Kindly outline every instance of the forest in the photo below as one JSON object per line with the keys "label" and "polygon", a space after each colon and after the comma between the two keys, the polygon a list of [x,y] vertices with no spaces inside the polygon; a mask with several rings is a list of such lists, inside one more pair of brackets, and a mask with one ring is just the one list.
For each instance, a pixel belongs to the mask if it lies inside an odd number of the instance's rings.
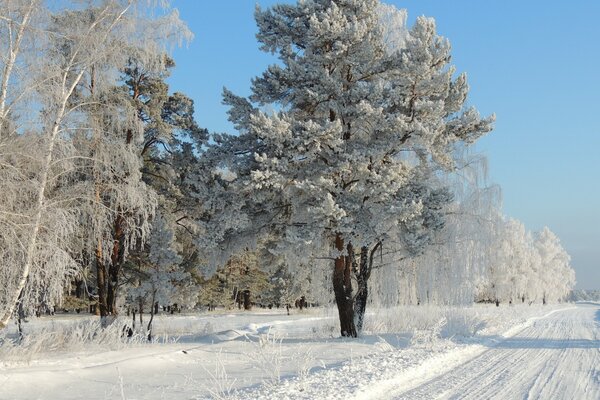
{"label": "forest", "polygon": [[151,341],[155,314],[225,309],[335,307],[341,337],[360,337],[369,308],[436,305],[509,304],[546,304],[567,300],[576,282],[569,255],[549,228],[534,233],[502,211],[501,189],[487,180],[487,159],[470,148],[481,136],[493,133],[495,115],[483,116],[469,103],[467,75],[452,66],[450,41],[438,35],[434,19],[421,17],[409,28],[406,11],[374,0],[314,0],[255,9],[259,49],[277,56],[277,62],[251,81],[251,96],[242,97],[225,88],[222,93],[235,133],[208,132],[194,116],[194,101],[184,93],[172,92],[166,80],[177,67],[171,50],[192,40],[194,35],[167,1],[117,0],[59,1],[60,5],[40,0],[0,0],[0,329],[32,319],[53,312],[96,314],[102,330],[121,317]]}

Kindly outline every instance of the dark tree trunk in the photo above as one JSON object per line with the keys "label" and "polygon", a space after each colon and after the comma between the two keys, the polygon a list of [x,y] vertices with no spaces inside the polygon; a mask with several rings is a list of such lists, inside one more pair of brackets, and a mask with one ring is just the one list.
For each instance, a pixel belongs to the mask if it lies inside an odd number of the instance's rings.
{"label": "dark tree trunk", "polygon": [[304,310],[302,309],[306,307],[306,300],[305,296],[301,296],[301,297],[298,302],[298,306],[300,310]]}
{"label": "dark tree trunk", "polygon": [[75,282],[75,297],[79,299],[83,299],[84,298],[83,283],[85,283],[81,280],[77,279]]}
{"label": "dark tree trunk", "polygon": [[[83,286],[84,282],[82,280],[76,279],[75,282],[75,297],[78,299],[84,299],[84,295]],[[74,310],[78,313],[82,310],[78,307]]]}
{"label": "dark tree trunk", "polygon": [[[150,318],[149,322],[147,326],[148,336],[148,341],[152,341],[152,328],[153,316],[154,318],[156,308],[151,305],[150,308]],[[155,290],[152,295],[152,300],[151,304],[155,304],[156,292]]]}
{"label": "dark tree trunk", "polygon": [[357,284],[357,292],[355,302],[355,310],[356,328],[359,333],[362,331],[364,322],[364,317],[366,310],[368,295],[368,280],[370,273],[370,267],[368,257],[368,247],[365,246],[361,247],[360,262],[360,271],[356,274]]}
{"label": "dark tree trunk", "polygon": [[118,295],[119,276],[123,262],[124,256],[124,224],[125,222],[123,217],[120,214],[116,219],[114,225],[114,234],[113,247],[111,255],[111,262],[108,273],[109,277],[107,284],[107,305],[109,314],[117,316],[118,312],[116,304]]}
{"label": "dark tree trunk", "polygon": [[107,326],[109,322],[107,318],[109,314],[107,304],[106,281],[106,269],[104,264],[102,260],[102,244],[98,242],[96,250],[96,268],[98,299],[97,307],[96,312],[99,312],[100,317],[102,326],[105,327]]}
{"label": "dark tree trunk", "polygon": [[251,310],[252,306],[251,301],[251,294],[250,290],[247,289],[242,292],[243,298],[244,311],[245,310]]}
{"label": "dark tree trunk", "polygon": [[140,329],[143,329],[143,315],[142,317],[143,311],[143,300],[141,297],[138,301],[139,309],[139,313]]}
{"label": "dark tree trunk", "polygon": [[[354,313],[351,276],[352,258],[352,254],[350,250],[347,256],[340,255],[334,262],[333,283],[334,293],[339,315],[341,336],[346,337],[357,337],[357,333],[354,321]],[[338,233],[335,240],[336,249],[340,252],[344,251],[344,242],[340,234]],[[351,251],[352,247],[350,243],[348,247]]]}
{"label": "dark tree trunk", "polygon": [[24,338],[23,323],[24,321],[25,323],[25,316],[26,318],[25,311],[23,305],[23,290],[21,290],[21,291],[18,298],[17,319],[18,331],[18,336],[19,342],[22,342]]}

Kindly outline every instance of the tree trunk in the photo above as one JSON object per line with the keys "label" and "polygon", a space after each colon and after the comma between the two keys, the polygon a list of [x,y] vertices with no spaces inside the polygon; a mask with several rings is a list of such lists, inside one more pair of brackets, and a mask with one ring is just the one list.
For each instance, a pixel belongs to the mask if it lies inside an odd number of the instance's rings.
{"label": "tree trunk", "polygon": [[361,247],[360,262],[360,271],[356,274],[357,284],[357,292],[355,302],[355,321],[357,332],[361,332],[363,328],[365,314],[368,296],[368,280],[370,273],[369,274],[370,269],[368,257],[368,247],[364,246]]}
{"label": "tree trunk", "polygon": [[109,325],[108,317],[109,315],[107,304],[106,281],[106,269],[104,264],[102,260],[102,245],[100,241],[98,241],[96,252],[96,267],[97,285],[98,295],[97,312],[99,311],[101,322],[102,327],[105,327]]}
{"label": "tree trunk", "polygon": [[[17,56],[20,51],[20,45],[29,25],[30,18],[32,15],[34,8],[35,2],[31,1],[22,18],[19,24],[18,23],[19,28],[15,34],[12,33],[12,30],[9,38],[11,42],[8,48],[8,56],[5,62],[4,69],[2,73],[2,80],[0,84],[0,139],[4,131],[3,127],[7,125],[6,119],[8,114],[6,101],[7,101],[9,81],[17,60]],[[14,36],[14,41],[12,40],[13,34]],[[9,27],[13,24],[9,23]]]}
{"label": "tree trunk", "polygon": [[[57,143],[61,124],[65,115],[67,103],[70,97],[85,71],[83,70],[76,76],[71,84],[68,88],[63,85],[62,89],[64,94],[54,121],[48,135],[48,144],[45,150],[44,158],[39,178],[39,185],[35,203],[35,211],[31,221],[32,230],[28,238],[27,244],[25,248],[25,259],[18,278],[17,284],[12,297],[7,304],[7,307],[4,312],[0,317],[0,330],[6,327],[18,304],[18,299],[24,289],[34,261],[39,232],[42,224],[42,216],[45,208],[46,196],[49,175],[54,158],[53,159],[54,148]],[[63,74],[63,82],[66,82],[67,73]]]}
{"label": "tree trunk", "polygon": [[360,271],[353,260],[353,268],[357,281],[357,293],[355,301],[355,310],[356,314],[355,319],[357,327],[357,331],[361,333],[364,323],[364,319],[368,297],[368,282],[370,278],[374,263],[374,257],[377,250],[382,248],[382,241],[378,241],[371,250],[368,246],[362,246],[360,256]]}
{"label": "tree trunk", "polygon": [[150,308],[150,313],[151,313],[149,322],[147,327],[148,335],[148,341],[152,341],[152,326],[153,318],[155,314],[155,307],[151,306],[155,304],[156,294],[156,290],[154,290],[152,296],[152,300]]}
{"label": "tree trunk", "polygon": [[[346,337],[357,337],[357,333],[354,321],[354,313],[352,292],[351,273],[352,256],[350,252],[347,256],[340,255],[334,262],[333,285],[336,303],[338,309],[340,325],[341,336]],[[344,251],[344,242],[340,234],[338,233],[335,240],[336,249],[340,252]],[[351,243],[347,247],[352,248]]]}
{"label": "tree trunk", "polygon": [[143,329],[143,299],[141,298],[139,298],[139,303],[138,301],[139,307],[139,313],[140,329]]}
{"label": "tree trunk", "polygon": [[117,303],[119,276],[124,257],[124,219],[120,214],[116,219],[114,225],[114,234],[113,247],[111,255],[111,263],[108,271],[109,279],[107,283],[107,304],[109,315],[118,315]]}
{"label": "tree trunk", "polygon": [[17,311],[17,319],[19,344],[23,341],[24,337],[24,333],[22,324],[25,322],[25,316],[26,318],[25,311],[23,305],[23,291],[21,291],[21,293],[19,297],[19,303]]}
{"label": "tree trunk", "polygon": [[[78,279],[76,279],[75,282],[75,297],[80,300],[83,300],[83,287],[82,287],[84,282],[82,280]],[[82,308],[78,307],[74,310],[79,314],[81,310],[81,309]]]}
{"label": "tree trunk", "polygon": [[[98,239],[95,253],[96,263],[97,290],[98,298],[96,313],[99,314],[101,321],[101,327],[107,327],[111,321],[108,320],[109,312],[107,297],[107,276],[106,267],[104,262],[104,258],[102,243],[101,239]],[[97,202],[101,202],[101,190],[98,182],[100,180],[95,177],[96,181],[95,188],[95,198]]]}
{"label": "tree trunk", "polygon": [[250,290],[246,289],[247,290],[242,291],[243,299],[244,310],[251,310],[252,307],[251,302],[251,294]]}

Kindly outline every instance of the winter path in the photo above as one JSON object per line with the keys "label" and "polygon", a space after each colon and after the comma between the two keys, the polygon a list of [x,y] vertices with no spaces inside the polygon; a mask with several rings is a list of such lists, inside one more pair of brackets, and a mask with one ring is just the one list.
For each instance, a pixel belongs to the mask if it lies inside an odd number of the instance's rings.
{"label": "winter path", "polygon": [[457,365],[448,372],[427,381],[411,390],[405,391],[400,387],[390,388],[388,399],[573,399],[600,399],[600,310],[598,306],[581,304],[575,309],[558,311],[536,321],[513,336],[497,342],[474,358]]}

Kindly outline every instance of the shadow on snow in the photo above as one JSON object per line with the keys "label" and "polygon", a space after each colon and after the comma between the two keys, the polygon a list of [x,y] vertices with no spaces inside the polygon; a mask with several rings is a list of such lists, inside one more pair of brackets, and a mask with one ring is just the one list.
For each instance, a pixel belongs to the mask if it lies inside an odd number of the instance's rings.
{"label": "shadow on snow", "polygon": [[505,349],[596,349],[600,348],[600,340],[578,339],[559,339],[537,338],[533,339],[529,338],[514,337],[506,339],[490,347]]}

